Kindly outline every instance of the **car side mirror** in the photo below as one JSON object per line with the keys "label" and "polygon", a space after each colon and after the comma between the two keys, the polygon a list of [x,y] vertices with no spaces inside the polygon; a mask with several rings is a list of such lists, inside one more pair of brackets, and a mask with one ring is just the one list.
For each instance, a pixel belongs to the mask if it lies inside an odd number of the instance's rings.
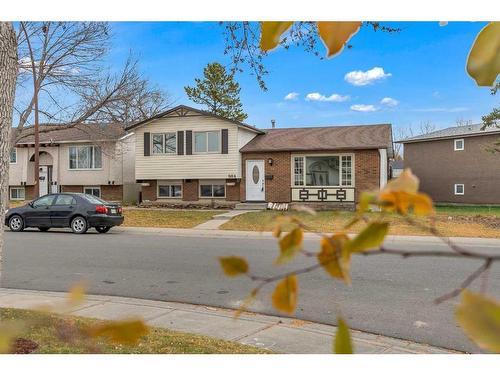
{"label": "car side mirror", "polygon": [[33,202],[29,202],[28,204],[32,209],[34,206]]}

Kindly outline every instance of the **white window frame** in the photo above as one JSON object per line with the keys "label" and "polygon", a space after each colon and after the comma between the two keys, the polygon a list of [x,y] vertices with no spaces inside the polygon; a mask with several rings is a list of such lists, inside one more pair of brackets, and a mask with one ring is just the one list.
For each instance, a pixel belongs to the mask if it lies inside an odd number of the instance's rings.
{"label": "white window frame", "polygon": [[[161,199],[182,199],[183,197],[183,186],[182,182],[170,181],[166,181],[164,182],[158,181],[157,186],[157,197]],[[169,187],[169,192],[171,195],[171,187],[174,186],[180,186],[181,190],[181,195],[179,196],[161,196],[160,193],[160,186],[164,187],[167,186]]]}
{"label": "white window frame", "polygon": [[[9,155],[9,164],[17,164],[17,148],[14,147],[11,151],[11,153]],[[11,161],[12,152],[15,156],[15,161]]]}
{"label": "white window frame", "polygon": [[[152,133],[151,136],[151,154],[154,155],[176,155],[178,151],[177,149],[178,147],[177,132],[166,132],[162,133]],[[173,135],[175,140],[175,150],[171,152],[166,152],[166,136],[169,135]],[[162,152],[155,152],[153,145],[153,142],[154,136],[162,136]]]}
{"label": "white window frame", "polygon": [[83,193],[95,196],[96,195],[92,194],[86,193],[86,189],[98,190],[99,191],[99,195],[96,197],[101,198],[102,196],[102,191],[100,186],[84,186],[83,189]]}
{"label": "white window frame", "polygon": [[[463,138],[461,139],[454,139],[454,151],[460,151],[464,150],[465,146],[465,143]],[[461,141],[462,143],[462,147],[460,148],[457,147],[457,143]]]}
{"label": "white window frame", "polygon": [[[202,199],[225,199],[227,195],[227,191],[226,182],[225,180],[199,180],[199,184],[198,188],[199,198]],[[216,185],[223,185],[224,187],[224,196],[219,197],[215,197],[214,195],[214,191],[213,186]],[[212,195],[210,196],[202,196],[201,191],[201,186],[203,185],[211,185],[211,191]]]}
{"label": "white window frame", "polygon": [[[68,151],[68,170],[72,171],[85,170],[102,170],[103,168],[103,153],[102,148],[101,146],[93,145],[79,145],[75,146],[69,146]],[[77,150],[76,155],[76,166],[78,166],[78,153],[79,155],[78,149],[83,148],[91,148],[93,149],[92,154],[92,166],[95,166],[95,157],[96,153],[95,150],[96,148],[100,149],[101,155],[101,167],[97,168],[93,167],[87,168],[71,168],[71,149],[74,148]]]}
{"label": "white window frame", "polygon": [[[464,195],[465,193],[465,185],[463,184],[454,184],[454,194],[457,195]],[[462,186],[462,191],[460,194],[457,190],[458,186]]]}
{"label": "white window frame", "polygon": [[[221,153],[222,143],[222,134],[221,130],[207,130],[205,131],[194,131],[193,134],[193,139],[192,143],[193,154],[217,154]],[[196,134],[200,134],[198,133],[206,133],[206,149],[207,151],[196,151]],[[216,151],[208,151],[208,137],[208,133],[217,133],[218,135],[218,150]]]}
{"label": "white window frame", "polygon": [[[21,187],[23,186],[19,187],[10,187],[9,190],[9,199],[12,201],[24,201],[25,199],[25,187]],[[16,197],[18,198],[13,198],[12,195],[12,191],[15,190],[22,191],[23,193],[23,197],[22,198]]]}
{"label": "white window frame", "polygon": [[[291,186],[294,187],[317,188],[350,188],[355,187],[355,153],[334,153],[330,154],[291,154]],[[306,184],[306,157],[330,157],[335,156],[339,157],[339,185],[323,186],[311,186]],[[351,156],[351,185],[342,185],[343,181],[342,172],[342,156]],[[295,175],[294,171],[295,163],[295,158],[303,157],[303,185],[295,185]]]}

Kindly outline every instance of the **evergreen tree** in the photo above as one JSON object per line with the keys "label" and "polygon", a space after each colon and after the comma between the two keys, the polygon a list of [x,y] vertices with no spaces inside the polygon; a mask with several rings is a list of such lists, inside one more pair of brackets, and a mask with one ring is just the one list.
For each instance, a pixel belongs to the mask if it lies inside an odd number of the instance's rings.
{"label": "evergreen tree", "polygon": [[220,63],[208,63],[203,72],[204,78],[195,78],[195,87],[188,86],[184,87],[186,93],[191,101],[201,104],[207,107],[209,111],[215,114],[232,120],[241,121],[245,120],[249,116],[243,111],[243,107],[239,97],[240,91],[240,86],[234,79],[233,75],[227,73],[225,68]]}

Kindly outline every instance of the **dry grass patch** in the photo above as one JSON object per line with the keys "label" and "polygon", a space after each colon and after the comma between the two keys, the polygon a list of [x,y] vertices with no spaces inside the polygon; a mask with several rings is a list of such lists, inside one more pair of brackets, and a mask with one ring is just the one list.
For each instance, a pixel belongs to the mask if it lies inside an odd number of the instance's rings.
{"label": "dry grass patch", "polygon": [[[469,211],[457,209],[438,208],[436,218],[436,228],[446,236],[455,237],[477,237],[500,238],[500,208],[498,215],[495,210],[488,214],[477,214],[475,210]],[[288,212],[283,214],[297,216],[310,228],[319,232],[330,232],[340,229],[353,218],[354,212],[326,211],[320,211],[315,215],[299,212]],[[221,229],[232,230],[267,231],[272,231],[276,223],[276,217],[282,213],[274,211],[261,211],[244,214],[236,217],[222,225]],[[411,225],[396,215],[387,215],[386,219],[390,222],[390,235],[431,235],[427,231]],[[420,223],[428,226],[431,221],[427,218],[414,218]],[[357,232],[364,227],[363,223],[359,223],[352,227],[352,232]],[[369,214],[374,217],[379,215]]]}
{"label": "dry grass patch", "polygon": [[134,227],[151,227],[174,228],[190,228],[207,221],[217,214],[223,213],[225,211],[181,210],[171,210],[149,209],[125,209],[123,213],[124,217],[124,221],[123,226]]}
{"label": "dry grass patch", "polygon": [[[250,346],[199,335],[189,334],[172,331],[167,329],[151,328],[147,336],[143,337],[136,346],[116,345],[104,340],[98,340],[93,349],[76,339],[71,345],[61,339],[62,332],[56,332],[57,320],[64,320],[67,326],[83,328],[99,322],[98,320],[57,315],[50,315],[48,323],[42,327],[37,325],[28,330],[27,334],[23,335],[23,339],[36,343],[38,347],[33,353],[57,354],[78,353],[132,354],[248,354],[269,353],[271,352]],[[46,316],[31,310],[0,308],[0,321],[16,320],[29,321],[36,321]]]}

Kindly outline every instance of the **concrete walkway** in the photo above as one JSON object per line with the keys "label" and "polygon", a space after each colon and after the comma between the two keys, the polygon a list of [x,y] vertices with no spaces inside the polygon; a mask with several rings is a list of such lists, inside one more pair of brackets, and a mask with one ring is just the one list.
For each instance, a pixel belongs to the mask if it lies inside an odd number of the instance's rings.
{"label": "concrete walkway", "polygon": [[200,224],[192,229],[205,230],[217,230],[220,226],[229,221],[233,218],[242,214],[248,213],[252,211],[250,210],[233,210],[215,215],[212,219]]}
{"label": "concrete walkway", "polygon": [[[267,349],[280,353],[312,354],[331,353],[332,337],[337,329],[333,326],[286,318],[244,312],[239,319],[233,319],[234,311],[206,306],[119,297],[89,295],[84,303],[66,312],[72,315],[108,320],[113,320],[131,317],[141,317],[151,326],[171,329],[178,331],[210,336]],[[458,352],[398,339],[351,330],[355,353],[418,354],[454,354]],[[67,293],[34,291],[0,288],[0,307],[29,309],[46,306],[60,306],[64,304]]]}

